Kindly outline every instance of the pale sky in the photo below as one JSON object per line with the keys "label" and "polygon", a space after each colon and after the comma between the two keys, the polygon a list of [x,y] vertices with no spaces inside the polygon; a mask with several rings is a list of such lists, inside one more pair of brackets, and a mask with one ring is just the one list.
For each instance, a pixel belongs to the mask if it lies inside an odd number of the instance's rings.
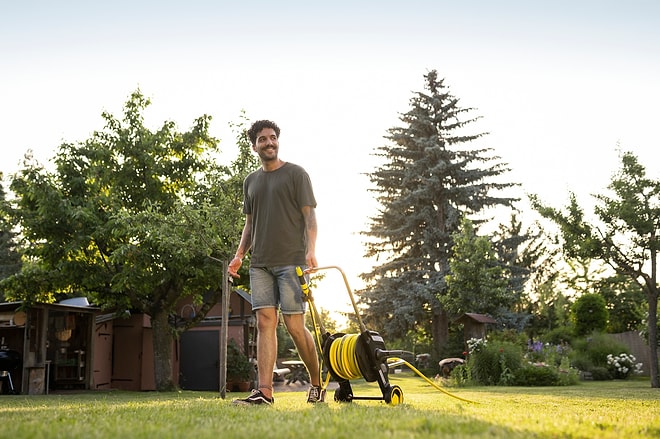
{"label": "pale sky", "polygon": [[[658,178],[660,107],[660,2],[655,0],[601,1],[445,1],[441,0],[373,1],[257,1],[66,1],[0,0],[0,171],[6,176],[16,171],[28,148],[46,165],[61,142],[82,142],[102,126],[102,110],[121,117],[123,104],[137,87],[153,101],[145,116],[153,130],[170,119],[183,131],[191,127],[194,119],[206,113],[213,117],[211,132],[221,139],[221,148],[230,160],[236,152],[228,122],[236,122],[243,108],[250,120],[269,118],[281,125],[280,158],[305,166],[311,176],[318,201],[319,238],[316,252],[321,265],[341,265],[354,289],[361,287],[357,275],[370,269],[373,263],[365,259],[362,232],[376,208],[364,174],[376,169],[371,153],[385,142],[386,129],[399,125],[399,114],[408,111],[413,92],[423,91],[423,74],[435,68],[463,107],[476,108],[472,115],[483,117],[473,130],[491,133],[474,146],[489,147],[512,168],[506,179],[520,184],[521,209],[529,211],[526,194],[533,193],[557,207],[565,204],[569,189],[588,202],[589,194],[603,191],[619,164],[616,147],[635,152],[654,178]],[[338,274],[330,272],[315,293],[318,307],[344,310],[349,299]]]}

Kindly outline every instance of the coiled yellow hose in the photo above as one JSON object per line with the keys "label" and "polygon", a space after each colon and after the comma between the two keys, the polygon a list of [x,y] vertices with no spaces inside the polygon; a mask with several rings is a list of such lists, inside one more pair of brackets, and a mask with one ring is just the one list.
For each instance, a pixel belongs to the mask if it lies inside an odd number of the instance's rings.
{"label": "coiled yellow hose", "polygon": [[348,380],[353,380],[361,378],[362,374],[359,368],[355,346],[360,334],[347,334],[333,341],[330,347],[329,356],[330,366],[339,377]]}

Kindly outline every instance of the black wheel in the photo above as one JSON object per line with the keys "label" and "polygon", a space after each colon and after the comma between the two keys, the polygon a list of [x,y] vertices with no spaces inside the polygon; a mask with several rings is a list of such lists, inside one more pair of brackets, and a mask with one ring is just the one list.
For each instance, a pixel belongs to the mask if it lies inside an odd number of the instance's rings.
{"label": "black wheel", "polygon": [[385,402],[394,406],[403,403],[404,398],[402,389],[398,386],[390,386],[386,393],[385,398]]}
{"label": "black wheel", "polygon": [[334,400],[338,402],[352,402],[353,398],[353,393],[349,381],[339,381],[339,386],[335,391]]}

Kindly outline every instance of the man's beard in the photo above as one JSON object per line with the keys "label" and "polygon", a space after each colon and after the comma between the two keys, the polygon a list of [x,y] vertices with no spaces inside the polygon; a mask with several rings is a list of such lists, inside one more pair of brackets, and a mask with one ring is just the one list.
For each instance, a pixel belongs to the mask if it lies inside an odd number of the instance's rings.
{"label": "man's beard", "polygon": [[277,149],[271,149],[269,148],[264,150],[260,150],[258,154],[262,162],[268,162],[278,160]]}

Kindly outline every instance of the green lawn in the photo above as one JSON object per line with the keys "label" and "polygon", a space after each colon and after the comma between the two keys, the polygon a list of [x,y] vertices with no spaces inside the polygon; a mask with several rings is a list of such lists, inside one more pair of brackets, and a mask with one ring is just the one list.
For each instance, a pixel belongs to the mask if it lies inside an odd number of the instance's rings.
{"label": "green lawn", "polygon": [[[390,375],[390,383],[401,386],[404,393],[404,403],[396,406],[387,405],[380,401],[356,401],[350,404],[334,402],[331,391],[325,404],[307,405],[304,392],[278,392],[273,407],[239,407],[231,405],[232,394],[224,400],[212,392],[139,393],[116,391],[91,392],[42,396],[0,396],[0,438],[265,438],[345,438],[349,439],[430,437],[453,438],[475,437],[504,438],[660,438],[660,389],[652,389],[648,380],[585,382],[575,386],[527,388],[515,387],[479,387],[446,389],[459,396],[478,403],[466,403],[441,393],[416,376],[405,374]],[[355,396],[382,396],[376,383],[352,382]]]}

